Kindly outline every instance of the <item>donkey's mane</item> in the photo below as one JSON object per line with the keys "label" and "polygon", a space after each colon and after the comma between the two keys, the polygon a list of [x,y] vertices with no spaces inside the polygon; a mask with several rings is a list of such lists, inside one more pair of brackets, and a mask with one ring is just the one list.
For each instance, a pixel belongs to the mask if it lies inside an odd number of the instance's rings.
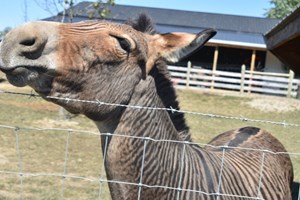
{"label": "donkey's mane", "polygon": [[[177,100],[177,97],[175,89],[171,80],[171,77],[166,64],[164,60],[158,60],[155,64],[149,74],[154,78],[157,92],[165,107],[174,109],[179,110],[179,104]],[[157,33],[155,26],[150,17],[145,14],[140,14],[136,20],[129,20],[126,24],[130,25],[136,30],[149,34],[153,35],[153,34]],[[168,111],[168,113],[172,121],[182,140],[191,141],[191,136],[189,132],[189,128],[186,123],[183,113],[178,112],[174,112]]]}
{"label": "donkey's mane", "polygon": [[152,35],[156,33],[157,33],[157,31],[154,24],[152,20],[149,16],[144,13],[141,13],[138,17],[137,19],[130,19],[125,23],[128,25],[134,28],[135,30]]}

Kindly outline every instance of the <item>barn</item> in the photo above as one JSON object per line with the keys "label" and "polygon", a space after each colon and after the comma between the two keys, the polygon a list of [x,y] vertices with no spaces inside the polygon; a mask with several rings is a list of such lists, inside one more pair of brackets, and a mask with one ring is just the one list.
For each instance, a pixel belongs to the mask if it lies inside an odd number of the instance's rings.
{"label": "barn", "polygon": [[275,26],[271,29],[265,34],[267,48],[283,62],[287,66],[294,71],[296,75],[300,76],[300,7],[297,7],[291,14],[287,16]]}

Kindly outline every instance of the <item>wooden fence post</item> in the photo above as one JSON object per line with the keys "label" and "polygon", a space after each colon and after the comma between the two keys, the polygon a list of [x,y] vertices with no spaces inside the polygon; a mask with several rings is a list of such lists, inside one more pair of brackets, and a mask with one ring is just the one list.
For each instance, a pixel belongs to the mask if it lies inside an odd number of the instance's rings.
{"label": "wooden fence post", "polygon": [[189,87],[190,83],[190,73],[191,75],[190,71],[191,73],[192,63],[189,61],[188,60],[187,67],[187,72],[186,83],[186,87]]}
{"label": "wooden fence post", "polygon": [[251,93],[252,85],[253,71],[248,72],[250,73],[249,76],[250,74],[249,79],[248,90],[248,94],[250,94]]}
{"label": "wooden fence post", "polygon": [[288,90],[287,97],[289,97],[289,99],[292,95],[292,90],[294,75],[294,73],[291,69],[289,72],[289,77]]}
{"label": "wooden fence post", "polygon": [[245,77],[246,66],[243,64],[241,68],[241,78],[240,89],[240,93],[243,94],[244,93],[244,89]]}
{"label": "wooden fence post", "polygon": [[296,99],[300,99],[300,82],[298,82],[297,85],[297,90]]}
{"label": "wooden fence post", "polygon": [[211,88],[209,89],[213,90],[214,89],[215,77],[216,73],[215,75],[216,72],[218,59],[219,51],[218,45],[217,47],[216,45],[214,53],[214,57],[212,71],[212,75]]}
{"label": "wooden fence post", "polygon": [[249,87],[248,93],[250,94],[251,93],[252,83],[252,79],[253,73],[255,70],[255,65],[256,55],[256,51],[255,48],[252,52],[251,60],[250,69]]}

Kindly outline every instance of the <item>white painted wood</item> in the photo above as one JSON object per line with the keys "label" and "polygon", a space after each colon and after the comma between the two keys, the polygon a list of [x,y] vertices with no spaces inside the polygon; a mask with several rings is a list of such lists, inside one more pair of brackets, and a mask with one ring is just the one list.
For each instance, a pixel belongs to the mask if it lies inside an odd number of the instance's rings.
{"label": "white painted wood", "polygon": [[245,65],[241,72],[242,73],[218,71],[217,69],[214,73],[212,70],[203,69],[199,67],[194,67],[191,63],[186,67],[167,66],[170,71],[173,83],[177,86],[184,86],[193,89],[222,89],[236,91],[242,93],[248,92],[268,94],[282,95],[291,97],[295,97],[297,95],[298,87],[300,81],[296,79],[292,76],[293,74],[274,73],[254,72],[251,75],[249,70],[245,70]]}

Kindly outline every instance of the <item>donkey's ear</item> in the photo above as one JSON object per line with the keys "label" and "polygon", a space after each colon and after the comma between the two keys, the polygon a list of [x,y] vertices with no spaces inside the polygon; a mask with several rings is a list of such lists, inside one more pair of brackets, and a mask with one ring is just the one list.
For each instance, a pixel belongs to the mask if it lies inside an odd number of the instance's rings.
{"label": "donkey's ear", "polygon": [[155,41],[159,44],[155,44],[157,48],[158,52],[157,52],[159,56],[165,59],[166,61],[174,63],[186,57],[200,48],[211,38],[216,34],[216,31],[212,29],[207,29],[197,34],[181,33],[170,33],[158,35],[158,40]]}
{"label": "donkey's ear", "polygon": [[216,31],[212,29],[207,29],[197,34],[179,33],[172,33],[161,35],[165,44],[164,43],[164,48],[162,48],[160,53],[161,57],[165,59],[166,61],[174,63],[186,57],[200,48],[211,38],[216,34]]}
{"label": "donkey's ear", "polygon": [[197,34],[183,33],[176,33],[156,34],[151,36],[149,48],[149,57],[146,66],[146,72],[149,73],[157,59],[163,59],[171,63],[175,63],[184,58],[188,56],[192,53],[199,49],[211,38],[216,34],[216,31],[212,29],[207,29]]}

